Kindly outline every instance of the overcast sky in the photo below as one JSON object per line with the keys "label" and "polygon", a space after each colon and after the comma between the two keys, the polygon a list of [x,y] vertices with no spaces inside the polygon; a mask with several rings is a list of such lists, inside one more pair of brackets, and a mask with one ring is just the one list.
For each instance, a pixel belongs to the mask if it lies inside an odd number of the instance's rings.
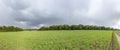
{"label": "overcast sky", "polygon": [[62,24],[83,24],[98,25],[107,26],[116,28],[120,28],[120,0],[0,0],[0,25],[12,25],[24,28],[35,28],[45,25]]}

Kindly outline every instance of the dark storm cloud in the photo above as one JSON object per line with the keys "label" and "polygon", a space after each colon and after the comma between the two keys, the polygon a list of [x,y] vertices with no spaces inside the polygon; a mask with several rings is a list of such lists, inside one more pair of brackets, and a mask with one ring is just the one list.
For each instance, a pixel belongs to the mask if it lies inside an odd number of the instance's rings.
{"label": "dark storm cloud", "polygon": [[61,24],[85,24],[102,25],[106,26],[117,27],[119,25],[120,15],[119,3],[120,1],[118,0],[0,0],[0,23],[1,21],[0,25],[13,25],[25,28],[30,28],[39,27],[39,26],[44,24],[44,25]]}

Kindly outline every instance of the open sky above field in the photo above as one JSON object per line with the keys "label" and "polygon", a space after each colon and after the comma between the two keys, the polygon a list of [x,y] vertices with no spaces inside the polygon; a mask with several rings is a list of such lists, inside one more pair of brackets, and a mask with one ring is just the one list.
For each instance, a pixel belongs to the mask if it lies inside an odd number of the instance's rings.
{"label": "open sky above field", "polygon": [[87,24],[108,26],[118,28],[120,28],[120,0],[0,0],[0,25],[11,25],[18,26],[24,28],[36,28],[44,25],[61,24]]}

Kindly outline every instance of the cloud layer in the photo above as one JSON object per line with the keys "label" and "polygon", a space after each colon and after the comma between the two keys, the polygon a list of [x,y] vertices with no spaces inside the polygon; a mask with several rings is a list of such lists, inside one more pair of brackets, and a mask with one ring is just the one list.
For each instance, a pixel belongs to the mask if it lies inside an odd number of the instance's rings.
{"label": "cloud layer", "polygon": [[59,24],[86,24],[99,25],[108,26],[112,27],[119,28],[120,22],[120,0],[0,0],[0,25],[11,25],[18,26],[24,28],[34,28],[38,27],[42,25],[46,25]]}

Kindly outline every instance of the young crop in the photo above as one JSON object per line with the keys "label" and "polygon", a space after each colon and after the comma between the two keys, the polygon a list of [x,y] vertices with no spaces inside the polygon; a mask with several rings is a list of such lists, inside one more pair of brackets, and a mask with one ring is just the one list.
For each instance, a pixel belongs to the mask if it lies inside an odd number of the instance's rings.
{"label": "young crop", "polygon": [[15,32],[0,32],[0,50],[8,50],[6,49],[11,50],[108,50],[110,46],[110,43],[112,35],[112,31],[107,31],[101,30],[103,31],[97,30],[76,30],[72,31],[68,30],[70,31],[31,31]]}

